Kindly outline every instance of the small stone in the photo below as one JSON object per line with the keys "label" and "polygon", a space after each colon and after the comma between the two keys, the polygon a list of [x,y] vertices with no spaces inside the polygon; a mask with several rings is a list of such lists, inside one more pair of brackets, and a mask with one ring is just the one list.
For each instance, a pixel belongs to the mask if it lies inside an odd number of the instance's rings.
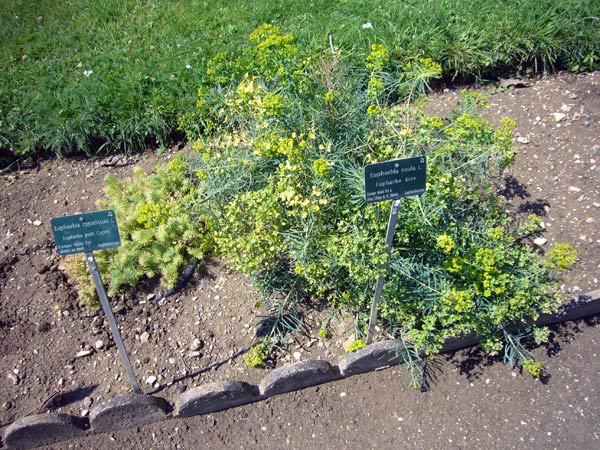
{"label": "small stone", "polygon": [[85,417],[89,415],[89,409],[82,409],[80,415],[81,417]]}
{"label": "small stone", "polygon": [[150,375],[146,380],[146,384],[154,385],[153,384],[157,382],[157,377],[153,375]]}
{"label": "small stone", "polygon": [[553,113],[552,115],[554,118],[555,122],[559,122],[565,119],[566,115],[563,113]]}
{"label": "small stone", "polygon": [[148,301],[152,300],[155,296],[155,294],[151,293],[146,296],[146,300]]}
{"label": "small stone", "polygon": [[93,403],[93,399],[91,397],[87,396],[83,399],[82,403],[84,407],[89,409]]}
{"label": "small stone", "polygon": [[101,349],[104,347],[104,343],[103,340],[97,340],[94,345],[96,349],[100,350]]}
{"label": "small stone", "polygon": [[527,137],[519,136],[518,138],[517,136],[517,141],[520,143],[524,144],[528,144],[530,142],[528,138]]}
{"label": "small stone", "polygon": [[202,349],[204,347],[204,343],[201,339],[197,338],[195,338],[192,343],[190,347],[190,350],[195,351]]}
{"label": "small stone", "polygon": [[201,355],[203,354],[199,351],[193,351],[189,353],[189,357],[194,358],[203,356]]}
{"label": "small stone", "polygon": [[342,398],[347,396],[347,393],[345,392],[341,392],[340,394],[340,398],[341,396]]}
{"label": "small stone", "polygon": [[6,411],[10,410],[13,406],[12,403],[7,401],[2,404],[2,409]]}
{"label": "small stone", "polygon": [[539,246],[542,246],[546,244],[547,243],[547,239],[542,237],[537,237],[539,238],[535,238],[533,242],[535,242],[533,243]]}
{"label": "small stone", "polygon": [[581,189],[575,186],[569,186],[568,190],[571,192],[577,193],[582,191],[581,190]]}
{"label": "small stone", "polygon": [[17,374],[13,372],[9,372],[7,375],[7,378],[14,384],[12,385],[17,385],[20,383],[20,379],[18,375]]}
{"label": "small stone", "polygon": [[146,343],[149,341],[150,336],[148,332],[144,332],[140,337],[140,339],[141,343],[145,344]]}
{"label": "small stone", "polygon": [[80,358],[88,356],[92,354],[94,352],[91,350],[83,350],[79,352],[75,355],[75,358]]}
{"label": "small stone", "polygon": [[34,226],[38,226],[42,225],[42,221],[38,220],[34,220],[33,223]]}
{"label": "small stone", "polygon": [[168,361],[170,364],[174,364],[176,363],[176,359],[171,357],[171,358],[168,359]]}
{"label": "small stone", "polygon": [[293,353],[293,355],[294,359],[299,360],[301,359],[302,355],[299,351],[297,351]]}

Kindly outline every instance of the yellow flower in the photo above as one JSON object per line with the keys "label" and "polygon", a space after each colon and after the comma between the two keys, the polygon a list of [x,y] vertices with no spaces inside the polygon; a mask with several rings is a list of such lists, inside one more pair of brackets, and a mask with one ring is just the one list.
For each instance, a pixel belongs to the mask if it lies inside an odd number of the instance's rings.
{"label": "yellow flower", "polygon": [[452,251],[455,247],[455,243],[452,238],[451,236],[444,234],[437,237],[436,246],[440,249],[441,249],[443,253],[448,254],[452,252]]}

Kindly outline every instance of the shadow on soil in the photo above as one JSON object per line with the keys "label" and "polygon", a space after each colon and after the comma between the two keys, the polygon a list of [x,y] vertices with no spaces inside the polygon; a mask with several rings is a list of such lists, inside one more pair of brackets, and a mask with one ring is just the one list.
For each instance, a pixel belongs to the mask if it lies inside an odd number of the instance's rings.
{"label": "shadow on soil", "polygon": [[[537,348],[543,348],[547,356],[551,358],[556,356],[580,333],[584,332],[587,327],[600,326],[600,315],[587,318],[548,326],[551,331],[548,342],[537,346],[532,340],[527,340],[525,343],[526,348],[531,351]],[[503,363],[502,357],[498,356],[493,357],[485,353],[479,346],[465,349],[445,357],[445,361],[458,369],[460,374],[465,376],[468,381],[477,380],[483,375],[485,368],[499,363]],[[552,375],[549,373],[543,373],[539,378],[541,383],[545,384],[549,383]]]}
{"label": "shadow on soil", "polygon": [[36,413],[41,413],[53,410],[77,402],[81,401],[90,396],[95,391],[98,386],[97,384],[88,387],[80,388],[70,391],[53,393],[48,399],[44,401]]}
{"label": "shadow on soil", "polygon": [[174,379],[169,384],[161,386],[158,388],[148,393],[148,395],[154,395],[164,390],[169,387],[173,386],[188,379],[191,379],[200,375],[208,372],[212,370],[216,370],[223,365],[227,363],[236,359],[249,351],[249,349],[247,348],[241,350],[234,354],[230,357],[221,361],[213,363],[206,367],[197,371],[185,375]]}
{"label": "shadow on soil", "polygon": [[546,208],[550,206],[550,203],[544,199],[539,199],[531,200],[531,195],[528,191],[525,185],[521,183],[518,179],[510,175],[504,178],[504,187],[498,191],[498,194],[503,196],[509,201],[517,199],[521,200],[517,202],[518,206],[516,210],[517,214],[534,214],[540,217],[546,216]]}

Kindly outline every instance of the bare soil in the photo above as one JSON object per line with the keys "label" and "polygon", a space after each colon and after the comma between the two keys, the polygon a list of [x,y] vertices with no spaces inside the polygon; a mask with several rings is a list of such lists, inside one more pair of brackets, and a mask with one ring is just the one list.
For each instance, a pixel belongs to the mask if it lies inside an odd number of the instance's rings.
{"label": "bare soil", "polygon": [[[364,375],[207,416],[154,424],[140,430],[127,430],[65,443],[51,448],[433,448],[599,448],[600,360],[596,354],[600,336],[597,321],[554,328],[552,345],[532,350],[547,369],[543,382],[518,374],[473,350],[437,360],[431,367],[433,378],[428,393],[410,391],[403,367]],[[50,410],[85,416],[97,402],[131,391],[102,311],[79,307],[78,295],[61,269],[49,227],[51,217],[93,210],[102,193],[104,176],[110,173],[120,178],[129,176],[135,164],[148,170],[174,156],[174,151],[161,155],[149,152],[119,159],[45,161],[34,167],[0,175],[0,371],[0,429],[24,415]],[[600,207],[600,72],[579,75],[567,74],[523,81],[524,87],[479,88],[489,95],[489,106],[480,112],[494,123],[507,116],[518,121],[517,142],[521,151],[503,189],[511,210],[542,215],[546,228],[541,252],[560,241],[576,246],[580,258],[564,280],[563,291],[572,295],[599,289]],[[247,368],[242,356],[256,341],[257,322],[269,312],[255,305],[258,299],[249,279],[231,271],[223,261],[206,261],[182,291],[158,303],[149,300],[157,287],[149,284],[112,300],[119,325],[142,390],[173,400],[184,389],[227,378],[258,382],[268,369]],[[329,310],[303,311],[306,332],[276,356],[273,365],[304,359],[324,358],[335,362],[344,352],[343,343],[352,333],[351,320],[337,317],[332,321],[332,338],[320,339],[317,333]],[[456,90],[430,95],[429,113],[447,116],[458,99]]]}

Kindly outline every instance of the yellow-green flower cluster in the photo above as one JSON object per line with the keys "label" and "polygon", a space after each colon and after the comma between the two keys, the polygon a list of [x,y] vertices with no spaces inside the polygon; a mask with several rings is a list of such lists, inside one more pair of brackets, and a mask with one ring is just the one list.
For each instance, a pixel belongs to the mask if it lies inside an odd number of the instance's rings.
{"label": "yellow-green flower cluster", "polygon": [[564,243],[558,243],[548,252],[547,256],[551,267],[555,267],[561,270],[568,270],[572,264],[576,261],[577,257],[577,252],[575,248],[568,244]]}
{"label": "yellow-green flower cluster", "polygon": [[386,67],[389,61],[389,54],[387,50],[384,45],[380,44],[372,44],[371,51],[367,57],[367,61],[366,68],[373,72],[379,72],[383,71]]}
{"label": "yellow-green flower cluster", "polygon": [[436,246],[440,249],[441,249],[443,253],[447,254],[451,253],[454,249],[455,247],[455,243],[452,237],[446,234],[444,234],[437,237]]}
{"label": "yellow-green flower cluster", "polygon": [[455,310],[456,312],[461,313],[469,311],[473,308],[474,304],[473,297],[471,293],[465,290],[460,290],[453,288],[443,292],[441,298],[442,303],[446,304]]}

